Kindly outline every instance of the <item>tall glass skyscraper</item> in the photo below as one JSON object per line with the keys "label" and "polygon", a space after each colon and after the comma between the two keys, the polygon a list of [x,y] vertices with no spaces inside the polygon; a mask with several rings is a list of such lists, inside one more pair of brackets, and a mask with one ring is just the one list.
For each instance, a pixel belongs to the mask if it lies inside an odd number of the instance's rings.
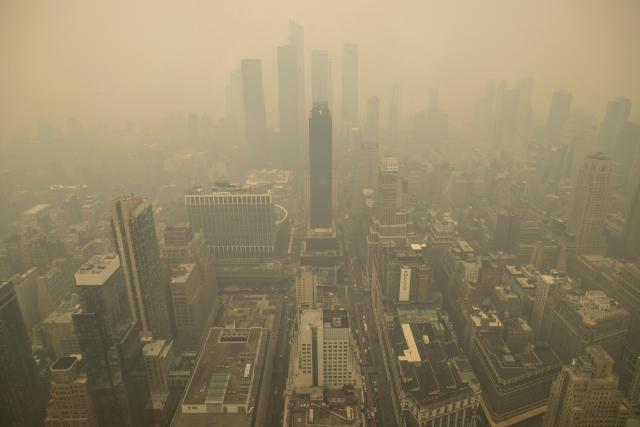
{"label": "tall glass skyscraper", "polygon": [[310,210],[310,225],[311,229],[332,227],[332,119],[327,102],[315,102],[313,106],[309,123],[309,188]]}

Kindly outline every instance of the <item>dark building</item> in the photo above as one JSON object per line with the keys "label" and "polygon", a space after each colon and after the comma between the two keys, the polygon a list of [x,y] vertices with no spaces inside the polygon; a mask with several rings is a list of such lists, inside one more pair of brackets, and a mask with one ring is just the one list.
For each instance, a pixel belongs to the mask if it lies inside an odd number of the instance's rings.
{"label": "dark building", "polygon": [[22,316],[13,284],[9,282],[0,283],[0,424],[8,426],[22,426],[26,427],[39,425],[44,417],[44,394],[37,373],[35,362],[32,355],[30,342]]}
{"label": "dark building", "polygon": [[358,118],[358,46],[354,44],[345,44],[344,49],[342,85],[342,114],[343,122],[348,123],[357,122]]}
{"label": "dark building", "polygon": [[[264,94],[261,67],[261,61],[257,59],[243,59],[241,63],[242,88],[244,104],[244,118],[247,147],[254,156],[258,156],[265,151],[263,146],[266,139],[266,116],[264,100]],[[254,164],[257,157],[252,157],[251,160]]]}
{"label": "dark building", "polygon": [[636,259],[640,258],[640,184],[634,194],[630,209],[626,219],[625,231],[624,235],[626,256],[630,259]]}
{"label": "dark building", "polygon": [[496,250],[511,253],[517,253],[519,245],[520,223],[520,216],[512,212],[503,211],[497,214],[495,231],[494,236],[494,246]]}
{"label": "dark building", "polygon": [[569,117],[572,100],[572,95],[570,92],[563,90],[553,92],[549,113],[547,120],[546,131],[547,142],[551,144],[556,144],[558,141],[563,131],[564,126]]}
{"label": "dark building", "polygon": [[78,335],[86,372],[88,386],[97,420],[99,426],[129,426],[134,427],[147,425],[149,413],[146,409],[149,403],[149,391],[145,373],[142,346],[137,325],[133,320],[128,302],[126,282],[119,258],[115,254],[97,255],[81,267],[75,275],[75,280],[82,302],[82,311],[72,315],[75,328]]}
{"label": "dark building", "polygon": [[309,188],[310,210],[310,225],[311,229],[320,228],[332,228],[332,222],[332,149],[332,119],[327,102],[314,103],[309,121]]}
{"label": "dark building", "polygon": [[114,200],[112,207],[112,226],[116,251],[119,255],[128,290],[129,302],[134,319],[138,324],[143,335],[158,338],[166,338],[171,334],[168,313],[168,275],[166,269],[161,261],[159,245],[157,240],[152,206],[149,200],[140,196],[124,196]]}
{"label": "dark building", "polygon": [[303,136],[301,111],[299,91],[300,89],[298,69],[299,62],[298,58],[299,52],[299,48],[295,46],[279,46],[277,51],[278,63],[279,116],[281,144],[283,144],[282,149],[282,155],[288,157],[284,160],[288,166],[299,166],[300,153],[302,146]]}

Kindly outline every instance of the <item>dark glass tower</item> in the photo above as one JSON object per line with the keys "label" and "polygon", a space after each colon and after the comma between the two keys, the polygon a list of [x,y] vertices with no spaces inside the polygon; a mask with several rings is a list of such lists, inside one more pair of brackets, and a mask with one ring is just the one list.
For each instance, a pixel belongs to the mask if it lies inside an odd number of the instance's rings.
{"label": "dark glass tower", "polygon": [[44,417],[44,394],[38,378],[35,362],[32,355],[29,339],[21,313],[13,285],[9,282],[2,282],[0,286],[0,424],[10,426],[32,426],[39,425]]}
{"label": "dark glass tower", "polygon": [[143,335],[158,338],[166,338],[170,335],[168,301],[168,275],[161,261],[155,226],[152,206],[148,199],[138,196],[124,196],[113,201],[112,208],[112,225],[116,250],[119,255],[127,286],[130,307],[133,318],[138,324]]}
{"label": "dark glass tower", "polygon": [[119,258],[116,254],[96,255],[87,263],[82,266],[74,276],[82,302],[82,312],[72,314],[74,324],[79,340],[85,366],[88,384],[94,407],[96,417],[100,426],[147,426],[149,412],[145,409],[149,401],[149,392],[145,374],[142,347],[137,326],[133,320],[128,302],[127,289]]}
{"label": "dark glass tower", "polygon": [[315,102],[313,106],[309,123],[309,175],[310,225],[311,229],[320,228],[332,228],[332,119],[327,102]]}

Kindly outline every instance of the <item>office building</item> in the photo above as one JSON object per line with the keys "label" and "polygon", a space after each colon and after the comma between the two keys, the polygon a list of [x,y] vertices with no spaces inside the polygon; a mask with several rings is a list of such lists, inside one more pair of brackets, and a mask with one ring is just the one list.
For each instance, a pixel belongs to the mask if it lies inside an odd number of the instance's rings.
{"label": "office building", "polygon": [[121,266],[119,257],[114,254],[95,255],[75,273],[75,280],[82,303],[82,312],[72,314],[76,332],[79,339],[88,385],[92,398],[95,415],[99,426],[129,426],[134,427],[144,425],[148,422],[149,391],[144,369],[142,346],[137,325],[133,319],[129,302],[125,275]]}
{"label": "office building", "polygon": [[553,383],[546,413],[544,419],[544,427],[606,426],[613,427],[624,427],[630,414],[629,409],[623,401],[623,396],[618,387],[618,377],[613,374],[614,359],[600,346],[588,346],[584,352],[576,356],[570,365],[565,366],[559,376]]}
{"label": "office building", "polygon": [[216,290],[211,283],[205,281],[196,264],[178,264],[171,269],[170,287],[174,321],[176,330],[175,335],[176,346],[182,351],[197,351],[208,327],[211,323],[213,314],[217,306],[216,299]]}
{"label": "office building", "polygon": [[178,225],[167,226],[164,231],[164,237],[161,243],[161,257],[165,259],[171,268],[186,263],[197,264],[199,269],[204,273],[211,268],[212,259],[210,259],[208,247],[201,231],[194,231],[191,224],[187,223],[177,224]]}
{"label": "office building", "polygon": [[354,44],[345,44],[343,54],[342,94],[342,117],[343,123],[357,123],[359,115],[359,99],[358,76],[359,72],[358,55],[358,46]]}
{"label": "office building", "polygon": [[173,341],[161,340],[145,340],[143,347],[143,353],[146,376],[148,382],[154,420],[166,420],[170,419],[172,409],[170,399],[169,371],[174,367],[175,352]]}
{"label": "office building", "polygon": [[623,97],[619,97],[609,102],[607,108],[605,115],[597,134],[597,149],[608,155],[612,155],[619,135],[623,126],[630,116],[632,104],[631,100]]}
{"label": "office building", "polygon": [[65,356],[76,354],[80,354],[81,350],[77,334],[74,327],[72,317],[73,313],[78,313],[81,309],[79,305],[80,299],[78,294],[73,293],[63,300],[56,309],[49,314],[34,330],[34,334],[39,337],[40,342],[51,352],[56,359]]}
{"label": "office building", "polygon": [[538,416],[543,413],[551,384],[562,367],[562,362],[551,348],[543,342],[534,342],[532,330],[523,318],[513,318],[503,321],[495,310],[485,307],[475,307],[468,316],[467,333],[471,354],[471,361],[482,388],[482,408],[486,417],[494,423],[504,422],[507,426],[517,420],[521,421]]}
{"label": "office building", "polygon": [[579,172],[571,199],[567,224],[567,231],[575,237],[575,248],[578,253],[602,253],[604,249],[604,229],[610,194],[610,180],[611,172],[609,159],[600,152],[587,157]]}
{"label": "office building", "polygon": [[315,309],[303,310],[300,316],[297,340],[296,358],[297,362],[294,368],[294,388],[303,389],[315,387],[340,388],[346,385],[354,385],[356,380],[356,364],[352,346],[351,335],[346,311]]}
{"label": "office building", "polygon": [[302,160],[301,156],[304,140],[304,132],[302,114],[302,107],[299,103],[301,98],[299,91],[303,85],[297,81],[300,76],[299,71],[300,62],[298,56],[302,52],[299,47],[291,45],[277,47],[278,71],[279,117],[281,143],[283,144],[282,149],[282,155],[287,157],[284,164],[293,168],[297,168],[301,167],[300,161]]}
{"label": "office building", "polygon": [[133,319],[139,326],[142,335],[162,338],[170,336],[170,332],[168,301],[168,276],[160,257],[160,252],[156,233],[153,209],[149,200],[140,196],[123,196],[114,200],[112,204],[112,226],[116,251],[120,257],[120,261],[127,286],[128,299]]}
{"label": "office building", "polygon": [[0,287],[0,361],[0,419],[3,424],[10,426],[27,426],[39,425],[44,417],[45,396],[39,379],[31,349],[28,333],[23,320],[13,284],[9,282],[1,282]]}
{"label": "office building", "polygon": [[400,179],[399,161],[397,157],[385,156],[380,160],[378,171],[378,184],[374,218],[371,224],[370,232],[367,243],[370,250],[370,255],[373,256],[376,249],[385,246],[407,246],[409,237],[412,233],[411,210],[405,206],[405,187]]}
{"label": "office building", "polygon": [[419,244],[412,244],[408,247],[393,247],[384,250],[384,259],[387,261],[382,265],[383,295],[397,303],[414,303],[419,302],[423,303],[432,301],[434,297],[432,286],[432,271],[431,266],[426,259],[425,248]]}
{"label": "office building", "polygon": [[545,316],[551,319],[551,333],[548,339],[550,344],[563,362],[568,363],[588,346],[597,344],[602,346],[615,361],[620,361],[628,328],[630,318],[629,314],[618,301],[609,297],[604,291],[587,291],[583,293],[573,290],[562,292],[557,292],[553,303]]}
{"label": "office building", "polygon": [[330,63],[328,53],[326,50],[313,50],[311,54],[311,78],[312,100],[312,104],[318,102],[327,102],[331,108],[330,85]]}
{"label": "office building", "polygon": [[82,359],[77,356],[65,356],[58,359],[50,368],[51,378],[50,395],[45,422],[45,427],[98,427],[93,411],[93,405],[89,393],[86,374],[84,372]]}
{"label": "office building", "polygon": [[632,198],[629,211],[627,215],[625,223],[624,238],[625,254],[627,258],[632,260],[640,258],[640,182]]}
{"label": "office building", "polygon": [[558,143],[563,132],[565,124],[569,117],[571,109],[572,95],[570,92],[563,90],[558,90],[553,93],[546,126],[546,135],[547,143],[553,145]]}
{"label": "office building", "polygon": [[435,309],[416,310],[405,313],[399,309],[392,316],[385,345],[388,349],[391,381],[397,393],[398,405],[405,425],[474,426],[480,399],[480,386],[468,360],[462,353],[456,340],[446,314]]}
{"label": "office building", "polygon": [[270,191],[259,188],[230,185],[220,185],[208,189],[196,188],[185,195],[185,203],[189,220],[194,229],[201,231],[209,247],[210,253],[218,260],[233,258],[254,259],[270,258],[274,253],[275,237],[276,214]]}
{"label": "office building", "polygon": [[247,148],[250,154],[250,164],[258,164],[260,155],[266,152],[264,144],[265,144],[267,135],[265,106],[263,84],[261,66],[261,61],[257,59],[242,59],[241,64],[242,90],[244,105],[244,113],[245,133]]}
{"label": "office building", "polygon": [[177,427],[194,427],[209,425],[253,426],[257,412],[256,408],[261,388],[261,384],[264,380],[263,371],[265,364],[269,331],[261,327],[239,328],[226,328],[216,327],[211,328],[194,367],[178,411],[175,415],[172,424]]}
{"label": "office building", "polygon": [[321,228],[328,229],[333,227],[333,201],[332,136],[332,118],[327,103],[314,103],[309,121],[309,212],[311,229]]}

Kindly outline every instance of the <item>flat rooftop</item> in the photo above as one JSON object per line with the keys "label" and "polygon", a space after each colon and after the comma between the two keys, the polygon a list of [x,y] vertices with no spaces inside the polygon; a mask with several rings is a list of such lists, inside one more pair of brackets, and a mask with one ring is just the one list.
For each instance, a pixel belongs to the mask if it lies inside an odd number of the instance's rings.
{"label": "flat rooftop", "polygon": [[81,266],[75,274],[75,279],[78,286],[102,285],[104,283],[120,268],[120,261],[118,255],[112,253],[110,254],[96,255],[87,262]]}
{"label": "flat rooftop", "polygon": [[478,338],[487,355],[492,368],[491,372],[495,372],[499,375],[500,379],[507,380],[527,376],[534,376],[538,374],[549,370],[555,368],[559,371],[563,366],[562,362],[551,348],[545,343],[534,344],[533,349],[527,353],[512,353],[500,334],[493,331],[482,331],[478,333]]}
{"label": "flat rooftop", "polygon": [[399,368],[405,393],[411,396],[420,404],[439,404],[449,399],[472,395],[479,391],[477,379],[470,368],[468,361],[463,357],[460,349],[451,331],[451,326],[448,322],[447,317],[439,313],[434,316],[428,316],[420,320],[409,323],[401,323],[397,318],[390,338],[394,344],[394,351]]}
{"label": "flat rooftop", "polygon": [[225,309],[221,324],[227,326],[234,326],[237,328],[262,327],[267,329],[274,333],[278,326],[280,313],[283,302],[283,297],[279,295],[263,294],[233,294],[224,300],[224,305]]}
{"label": "flat rooftop", "polygon": [[216,327],[210,329],[188,383],[181,405],[172,422],[172,426],[185,427],[224,426],[229,427],[253,425],[253,415],[257,402],[259,389],[265,357],[268,332],[262,328],[237,329]]}

